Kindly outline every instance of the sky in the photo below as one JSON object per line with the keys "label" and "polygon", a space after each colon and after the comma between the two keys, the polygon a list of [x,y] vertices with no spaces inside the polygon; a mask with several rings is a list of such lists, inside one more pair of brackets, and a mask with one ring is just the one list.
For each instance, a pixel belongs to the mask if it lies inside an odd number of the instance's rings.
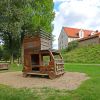
{"label": "sky", "polygon": [[55,35],[55,40],[53,44],[53,48],[56,49],[58,48],[58,38],[60,33],[63,26],[65,27],[69,27],[78,28],[84,29],[95,30],[93,31],[98,30],[100,30],[100,0],[53,0],[54,4],[55,17],[53,22],[52,22],[54,25],[53,35]]}

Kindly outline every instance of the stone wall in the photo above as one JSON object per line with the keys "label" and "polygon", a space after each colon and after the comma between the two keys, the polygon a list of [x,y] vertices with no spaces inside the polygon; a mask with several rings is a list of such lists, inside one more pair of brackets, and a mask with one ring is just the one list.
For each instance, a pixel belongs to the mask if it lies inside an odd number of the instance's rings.
{"label": "stone wall", "polygon": [[100,39],[97,35],[97,37],[94,37],[82,40],[79,40],[79,46],[86,46],[96,44],[100,44]]}

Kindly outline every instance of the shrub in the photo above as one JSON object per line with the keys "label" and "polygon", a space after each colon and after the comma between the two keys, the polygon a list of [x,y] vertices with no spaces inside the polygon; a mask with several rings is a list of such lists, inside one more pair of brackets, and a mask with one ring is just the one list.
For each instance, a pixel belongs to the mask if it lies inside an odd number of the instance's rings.
{"label": "shrub", "polygon": [[70,51],[76,48],[77,46],[78,48],[78,42],[77,41],[73,41],[69,43],[67,49],[66,47],[66,51]]}

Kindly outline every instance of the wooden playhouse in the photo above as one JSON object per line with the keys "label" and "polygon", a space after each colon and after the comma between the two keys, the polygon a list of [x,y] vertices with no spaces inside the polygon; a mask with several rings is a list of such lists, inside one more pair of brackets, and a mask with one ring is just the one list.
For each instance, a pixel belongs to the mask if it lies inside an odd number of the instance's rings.
{"label": "wooden playhouse", "polygon": [[47,34],[46,35],[44,31],[40,30],[41,31],[37,32],[37,34],[33,36],[26,36],[23,41],[24,55],[24,59],[23,74],[24,76],[31,75],[48,75],[49,77],[49,78],[53,79],[64,74],[64,62],[62,57],[60,53],[60,52],[53,50],[52,49],[52,41],[50,35]]}

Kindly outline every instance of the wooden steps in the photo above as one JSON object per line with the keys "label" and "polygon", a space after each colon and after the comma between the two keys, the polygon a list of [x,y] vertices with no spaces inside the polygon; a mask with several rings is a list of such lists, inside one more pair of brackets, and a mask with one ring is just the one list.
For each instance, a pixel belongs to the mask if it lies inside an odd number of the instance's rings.
{"label": "wooden steps", "polygon": [[41,71],[31,71],[33,72],[28,72],[27,75],[39,75],[48,76],[48,74],[43,74],[39,72]]}

